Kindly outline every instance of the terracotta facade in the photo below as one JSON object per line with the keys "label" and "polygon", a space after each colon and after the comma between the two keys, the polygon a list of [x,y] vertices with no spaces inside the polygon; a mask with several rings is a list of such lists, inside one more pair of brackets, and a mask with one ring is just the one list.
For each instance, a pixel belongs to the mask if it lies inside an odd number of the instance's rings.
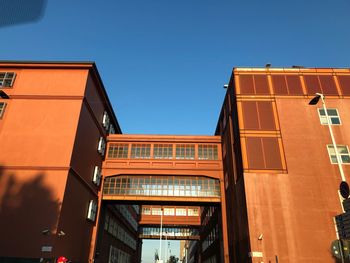
{"label": "terracotta facade", "polygon": [[93,62],[0,62],[0,196],[0,262],[39,262],[41,258],[53,259],[63,255],[75,262],[140,262],[143,237],[158,238],[152,228],[159,228],[160,216],[157,211],[162,211],[169,239],[186,239],[186,258],[191,262],[215,263],[220,262],[335,262],[330,250],[331,242],[337,238],[333,217],[342,212],[338,188],[341,179],[337,165],[331,162],[328,146],[332,144],[327,125],[321,124],[321,103],[315,106],[307,104],[316,92],[325,94],[328,109],[337,109],[340,124],[332,127],[337,144],[345,149],[343,168],[347,179],[350,169],[347,163],[350,125],[350,69],[264,68],[234,68],[214,136],[123,135],[96,67]]}

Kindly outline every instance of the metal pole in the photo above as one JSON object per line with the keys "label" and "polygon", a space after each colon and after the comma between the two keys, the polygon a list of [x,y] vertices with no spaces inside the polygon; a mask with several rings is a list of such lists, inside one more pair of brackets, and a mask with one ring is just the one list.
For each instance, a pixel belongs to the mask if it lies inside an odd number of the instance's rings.
{"label": "metal pole", "polygon": [[342,166],[340,154],[339,154],[336,143],[333,133],[327,110],[326,103],[325,105],[324,95],[320,93],[316,93],[316,95],[319,95],[322,101],[324,112],[325,110],[325,113],[327,121],[327,125],[329,129],[330,135],[332,140],[332,144],[334,148],[336,155],[338,166],[342,181],[346,182],[346,180]]}
{"label": "metal pole", "polygon": [[161,208],[161,218],[160,233],[160,247],[159,252],[160,250],[159,255],[159,261],[161,261],[162,247],[162,230],[163,232],[162,227],[162,225],[163,221],[162,223],[163,212],[163,208]]}
{"label": "metal pole", "polygon": [[[165,263],[167,262],[168,252],[168,248],[166,248],[165,259]],[[166,239],[166,246],[167,244],[167,232],[165,233]]]}
{"label": "metal pole", "polygon": [[[316,93],[316,95],[319,95],[321,99],[323,107],[327,121],[327,125],[329,129],[329,131],[331,138],[333,147],[336,155],[338,166],[342,181],[346,182],[346,180],[342,166],[342,163],[340,155],[338,151],[336,143],[329,118],[328,114],[327,109],[324,98],[324,95],[320,93]],[[340,238],[339,240],[338,229],[336,225],[336,234],[339,244],[341,260],[342,263],[344,263],[344,258],[342,248],[342,244]],[[341,206],[342,208],[342,204],[341,202]]]}

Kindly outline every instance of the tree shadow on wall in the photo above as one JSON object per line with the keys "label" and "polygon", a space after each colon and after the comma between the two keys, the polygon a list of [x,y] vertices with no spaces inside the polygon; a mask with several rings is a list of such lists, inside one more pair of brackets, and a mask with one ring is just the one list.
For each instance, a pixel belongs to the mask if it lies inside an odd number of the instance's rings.
{"label": "tree shadow on wall", "polygon": [[[5,262],[12,262],[5,259],[9,257],[22,258],[29,258],[52,257],[51,252],[41,252],[42,246],[53,246],[54,236],[50,233],[54,233],[56,227],[60,203],[54,196],[52,192],[44,183],[45,173],[36,174],[36,176],[21,174],[21,171],[11,172],[5,171],[0,165],[0,230],[1,234],[0,243],[0,263]],[[19,262],[28,262],[22,260]],[[36,261],[27,261],[31,263]]]}

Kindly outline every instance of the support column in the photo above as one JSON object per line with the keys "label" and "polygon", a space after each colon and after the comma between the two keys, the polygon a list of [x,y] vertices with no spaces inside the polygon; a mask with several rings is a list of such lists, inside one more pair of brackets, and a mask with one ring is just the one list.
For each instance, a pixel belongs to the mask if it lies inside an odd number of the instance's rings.
{"label": "support column", "polygon": [[226,203],[225,187],[224,182],[222,175],[220,180],[221,196],[221,210],[222,226],[223,246],[224,257],[223,262],[226,263],[230,263],[229,258],[229,252],[228,239],[228,235],[227,230],[228,232],[227,223]]}

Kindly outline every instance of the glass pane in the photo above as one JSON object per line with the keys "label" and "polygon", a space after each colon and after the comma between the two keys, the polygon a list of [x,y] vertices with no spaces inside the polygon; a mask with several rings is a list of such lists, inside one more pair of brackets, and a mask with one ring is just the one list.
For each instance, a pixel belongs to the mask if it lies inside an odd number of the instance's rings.
{"label": "glass pane", "polygon": [[331,162],[334,163],[338,163],[337,160],[336,156],[334,155],[332,155],[331,158]]}
{"label": "glass pane", "polygon": [[343,154],[347,154],[348,152],[348,150],[346,146],[337,146],[338,152],[338,153]]}
{"label": "glass pane", "polygon": [[332,118],[331,119],[331,123],[334,124],[340,124],[340,119],[338,117],[334,117]]}
{"label": "glass pane", "polygon": [[329,116],[338,116],[337,111],[336,109],[327,109],[327,112]]}
{"label": "glass pane", "polygon": [[350,156],[348,155],[343,155],[341,156],[342,162],[343,163],[350,163]]}

